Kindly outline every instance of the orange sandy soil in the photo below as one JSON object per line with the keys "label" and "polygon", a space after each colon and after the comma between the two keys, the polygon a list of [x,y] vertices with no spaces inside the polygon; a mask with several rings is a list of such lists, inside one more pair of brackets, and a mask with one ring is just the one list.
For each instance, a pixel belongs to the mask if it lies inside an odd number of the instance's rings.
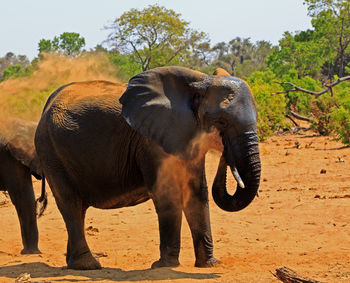
{"label": "orange sandy soil", "polygon": [[[300,135],[292,134],[272,137],[260,145],[262,164],[262,178],[259,195],[248,208],[236,213],[230,213],[219,210],[210,197],[211,217],[215,256],[223,262],[214,268],[200,269],[194,267],[194,254],[190,232],[185,219],[182,227],[181,267],[170,269],[164,268],[156,270],[149,269],[152,262],[159,258],[159,242],[157,218],[151,201],[134,207],[111,210],[89,209],[86,218],[87,236],[88,242],[103,266],[103,270],[87,271],[66,270],[65,265],[65,253],[67,236],[63,221],[50,192],[48,209],[43,217],[39,219],[40,243],[41,255],[20,255],[21,241],[18,221],[14,207],[4,195],[0,193],[1,212],[0,223],[0,282],[12,282],[22,273],[30,273],[32,281],[67,282],[115,281],[126,282],[144,281],[171,282],[193,282],[201,280],[205,282],[280,282],[272,275],[276,268],[286,266],[305,276],[324,282],[350,282],[350,148],[345,148],[330,138],[314,136],[311,132]],[[207,174],[209,185],[212,183],[218,162],[218,153],[208,153],[207,162]],[[40,182],[35,182],[36,195],[40,194]],[[327,173],[320,173],[323,168]],[[300,148],[295,147],[297,141]],[[232,185],[232,178],[228,183]]]}

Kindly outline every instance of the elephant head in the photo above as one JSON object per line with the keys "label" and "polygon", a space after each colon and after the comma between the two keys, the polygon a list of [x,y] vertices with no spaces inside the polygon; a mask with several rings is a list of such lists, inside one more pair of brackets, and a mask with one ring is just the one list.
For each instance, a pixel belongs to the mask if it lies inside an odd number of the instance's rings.
{"label": "elephant head", "polygon": [[[165,152],[189,159],[193,158],[188,149],[194,139],[203,132],[209,132],[215,127],[220,134],[224,148],[212,191],[214,200],[219,207],[227,211],[237,211],[246,207],[254,198],[258,190],[260,179],[260,162],[256,129],[257,117],[255,104],[249,86],[243,81],[236,78],[224,76],[212,76],[181,67],[160,67],[137,75],[130,80],[126,90],[120,99],[122,106],[122,114],[130,126],[162,147]],[[226,170],[228,164],[238,184],[237,189],[233,196],[228,193],[226,187]]]}
{"label": "elephant head", "polygon": [[5,127],[1,131],[2,136],[7,149],[13,157],[21,163],[30,170],[33,176],[40,180],[42,175],[40,163],[35,151],[34,142],[34,137],[37,123],[22,120],[13,118],[6,121],[2,123]]}

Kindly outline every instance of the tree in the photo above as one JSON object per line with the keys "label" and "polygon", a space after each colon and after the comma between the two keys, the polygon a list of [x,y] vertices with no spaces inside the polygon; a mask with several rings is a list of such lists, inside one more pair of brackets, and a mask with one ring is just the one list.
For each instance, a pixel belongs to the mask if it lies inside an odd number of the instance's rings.
{"label": "tree", "polygon": [[217,52],[217,64],[222,67],[229,70],[232,75],[235,75],[236,68],[238,64],[243,64],[245,60],[250,58],[250,55],[252,50],[253,44],[251,43],[249,38],[243,38],[237,37],[233,39],[228,43],[222,42],[216,44],[212,49]]}
{"label": "tree", "polygon": [[273,47],[271,43],[267,41],[263,40],[259,41],[257,41],[254,46],[254,50],[252,56],[253,59],[257,68],[261,68],[266,66],[266,60],[271,53],[273,49]]}
{"label": "tree", "polygon": [[38,47],[39,53],[44,53],[42,52],[49,53],[50,53],[54,51],[54,50],[51,40],[43,39],[41,39],[38,44]]}
{"label": "tree", "polygon": [[213,61],[215,65],[222,67],[227,70],[233,75],[241,77],[247,77],[255,71],[261,71],[267,67],[265,62],[272,50],[272,44],[266,41],[257,41],[255,44],[251,42],[249,38],[244,38],[236,37],[227,43],[223,42],[220,42],[213,47],[212,50],[215,54],[215,58]]}
{"label": "tree", "polygon": [[329,78],[336,74],[341,78],[344,74],[346,64],[350,62],[350,50],[349,46],[350,42],[350,2],[347,0],[304,0],[308,7],[309,14],[312,18],[312,24],[315,29],[315,35],[322,46],[327,49],[328,48],[331,55],[327,63],[328,76]]}
{"label": "tree", "polygon": [[294,35],[289,32],[285,32],[282,39],[279,42],[279,46],[274,49],[267,60],[267,64],[277,76],[287,75],[292,70],[297,70],[299,77],[306,76],[319,77],[321,68],[326,61],[328,50],[316,41],[314,37],[314,31],[310,30],[299,32]]}
{"label": "tree", "polygon": [[170,9],[154,4],[142,10],[134,9],[124,13],[115,20],[113,25],[109,27],[112,31],[107,40],[118,51],[131,56],[141,65],[143,71],[155,67],[162,65],[167,65],[171,63],[179,63],[189,50],[191,43],[195,45],[194,38],[201,34],[189,28],[189,23],[180,18],[181,15]]}
{"label": "tree", "polygon": [[312,18],[312,24],[313,28],[305,31],[300,31],[293,34],[289,32],[285,32],[284,36],[279,42],[279,46],[274,49],[267,62],[270,67],[276,75],[281,76],[286,75],[293,69],[297,71],[299,77],[307,76],[311,76],[316,79],[323,79],[321,80],[331,79],[335,75],[341,77],[349,70],[347,66],[350,62],[350,2],[347,0],[305,0],[304,2],[308,7],[309,14]]}
{"label": "tree", "polygon": [[68,56],[77,57],[82,51],[82,49],[85,45],[85,38],[81,37],[79,33],[71,32],[65,32],[58,36],[59,37],[55,36],[53,40],[41,39],[39,43],[38,42],[38,47],[39,53],[45,52],[49,53],[60,52]]}
{"label": "tree", "polygon": [[191,68],[195,69],[199,69],[208,67],[212,63],[213,57],[213,51],[210,44],[210,40],[207,34],[200,32],[193,32],[190,39],[190,49],[186,56],[184,56],[185,65]]}

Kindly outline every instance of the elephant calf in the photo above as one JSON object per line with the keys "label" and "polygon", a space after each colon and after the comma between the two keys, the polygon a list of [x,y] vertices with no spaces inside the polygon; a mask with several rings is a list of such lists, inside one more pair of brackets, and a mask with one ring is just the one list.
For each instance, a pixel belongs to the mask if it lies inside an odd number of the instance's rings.
{"label": "elephant calf", "polygon": [[[66,261],[70,269],[96,269],[102,267],[92,255],[85,238],[84,221],[86,211],[89,206],[104,209],[132,206],[152,198],[158,216],[160,239],[160,259],[153,263],[151,267],[177,266],[180,249],[180,233],[183,211],[191,230],[196,258],[195,267],[209,267],[218,263],[213,254],[213,244],[209,217],[208,196],[204,167],[206,150],[202,144],[216,144],[205,141],[205,137],[215,135],[220,141],[223,151],[212,191],[214,200],[219,207],[227,211],[238,211],[249,205],[257,193],[260,177],[260,162],[256,126],[256,110],[254,100],[248,85],[240,79],[224,76],[211,76],[181,67],[161,67],[140,74],[132,78],[120,99],[119,94],[125,90],[120,84],[103,81],[95,81],[74,83],[61,87],[50,96],[46,104],[35,135],[35,146],[46,177],[68,230],[68,239]],[[235,194],[229,195],[226,188],[226,169],[229,165],[238,185]]]}
{"label": "elephant calf", "polygon": [[[0,128],[0,190],[8,191],[10,198],[16,209],[20,223],[23,247],[22,254],[29,254],[40,253],[38,246],[38,232],[36,214],[36,203],[33,190],[31,175],[32,174],[38,179],[42,179],[42,173],[40,168],[39,163],[34,146],[34,137],[37,124],[33,122],[24,121],[19,119],[9,119],[2,122]],[[42,192],[44,193],[39,199],[44,205],[42,209],[46,207],[45,181],[42,180]]]}

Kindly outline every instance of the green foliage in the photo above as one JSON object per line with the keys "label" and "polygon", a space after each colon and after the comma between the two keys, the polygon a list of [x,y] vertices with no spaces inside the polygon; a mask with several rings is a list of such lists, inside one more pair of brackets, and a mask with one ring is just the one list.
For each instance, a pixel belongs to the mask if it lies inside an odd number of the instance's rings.
{"label": "green foliage", "polygon": [[[344,143],[349,143],[350,127],[350,82],[344,82],[333,89],[333,95],[329,92],[322,95],[317,98],[315,96],[301,92],[290,92],[285,95],[287,109],[293,110],[305,116],[309,117],[314,121],[312,125],[313,128],[322,135],[333,135]],[[290,82],[302,88],[312,91],[317,92],[322,89],[320,82],[306,76],[299,79],[298,80],[296,71],[291,71],[288,76],[284,76],[282,80]],[[291,88],[288,86],[283,86],[284,91]]]}
{"label": "green foliage", "polygon": [[278,79],[272,71],[259,72],[255,72],[248,78],[248,82],[254,94],[257,104],[258,116],[258,134],[261,141],[267,136],[271,135],[280,128],[288,128],[285,118],[286,114],[291,110],[295,111],[314,120],[312,127],[322,135],[332,135],[346,144],[350,144],[350,82],[344,82],[335,87],[333,91],[333,95],[330,93],[326,93],[317,98],[315,96],[301,92],[289,92],[286,94],[271,94],[273,93],[290,89],[290,86],[279,86],[274,81],[287,81],[299,86],[299,87],[313,91],[320,91],[322,87],[320,82],[307,76],[298,79],[298,72],[295,70],[290,70],[288,74]]}
{"label": "green foliage", "polygon": [[14,65],[10,65],[3,71],[2,76],[2,80],[5,80],[11,77],[18,77],[22,75],[23,71],[22,66],[18,64]]}
{"label": "green foliage", "polygon": [[41,39],[38,44],[39,53],[44,53],[42,52],[51,53],[60,52],[65,55],[74,57],[82,53],[82,49],[85,45],[85,40],[82,36],[81,38],[79,33],[71,32],[65,32],[60,35],[53,38],[53,40]]}
{"label": "green foliage", "polygon": [[0,58],[0,81],[5,80],[11,77],[16,77],[24,75],[30,71],[29,69],[30,63],[28,59],[25,55],[16,55],[12,52],[8,52],[4,57]]}
{"label": "green foliage", "polygon": [[331,113],[331,117],[333,120],[333,129],[336,134],[336,137],[344,143],[346,144],[350,144],[350,107],[347,107],[342,105]]}
{"label": "green foliage", "polygon": [[[310,94],[308,94],[301,92],[290,92],[285,95],[287,107],[293,110],[295,110],[301,114],[305,115],[309,115],[312,104],[313,98]],[[298,78],[298,72],[292,69],[285,75],[281,76],[281,81],[290,82],[302,88],[307,89],[311,91],[317,91],[321,89],[319,82],[308,76],[303,76],[305,77]],[[289,86],[282,86],[283,90],[285,91],[292,88]]]}
{"label": "green foliage", "polygon": [[41,39],[38,44],[38,49],[40,53],[47,52],[45,53],[50,53],[50,52],[54,51],[53,45],[51,41],[52,40],[42,39]]}
{"label": "green foliage", "polygon": [[345,68],[350,61],[350,24],[349,26],[350,18],[350,2],[347,0],[304,0],[308,7],[309,14],[312,18],[312,24],[314,28],[314,42],[321,47],[324,53],[324,58],[326,63],[323,68],[323,72],[329,78],[336,74],[340,77],[344,75]]}
{"label": "green foliage", "polygon": [[3,71],[0,82],[1,81],[2,81],[12,78],[22,77],[31,74],[32,71],[34,71],[34,67],[33,65],[29,65],[25,67],[24,68],[21,64],[17,64],[15,65],[10,65]]}
{"label": "green foliage", "polygon": [[114,65],[117,68],[116,75],[120,80],[127,82],[129,79],[142,71],[139,64],[138,64],[129,56],[124,55],[117,52],[108,52],[107,55],[109,59]]}
{"label": "green foliage", "polygon": [[327,109],[330,109],[329,113],[330,121],[330,127],[331,131],[337,138],[339,140],[346,144],[350,144],[350,82],[345,82],[335,87],[334,92],[334,96],[329,95],[329,101]]}
{"label": "green foliage", "polygon": [[312,32],[308,32],[299,33],[294,36],[290,32],[285,32],[283,37],[279,42],[279,47],[275,48],[267,60],[267,64],[276,75],[280,77],[288,74],[292,70],[297,70],[299,77],[305,76],[320,77],[321,68],[325,62],[324,55],[324,49],[316,42],[312,40]]}
{"label": "green foliage", "polygon": [[264,140],[266,137],[271,135],[277,130],[281,127],[287,127],[287,124],[285,123],[286,107],[286,102],[285,98],[283,94],[271,94],[281,89],[279,89],[274,82],[276,79],[275,75],[270,71],[263,72],[257,71],[252,74],[248,79],[248,82],[251,88],[255,98],[257,104],[258,118],[258,134],[260,140]]}

